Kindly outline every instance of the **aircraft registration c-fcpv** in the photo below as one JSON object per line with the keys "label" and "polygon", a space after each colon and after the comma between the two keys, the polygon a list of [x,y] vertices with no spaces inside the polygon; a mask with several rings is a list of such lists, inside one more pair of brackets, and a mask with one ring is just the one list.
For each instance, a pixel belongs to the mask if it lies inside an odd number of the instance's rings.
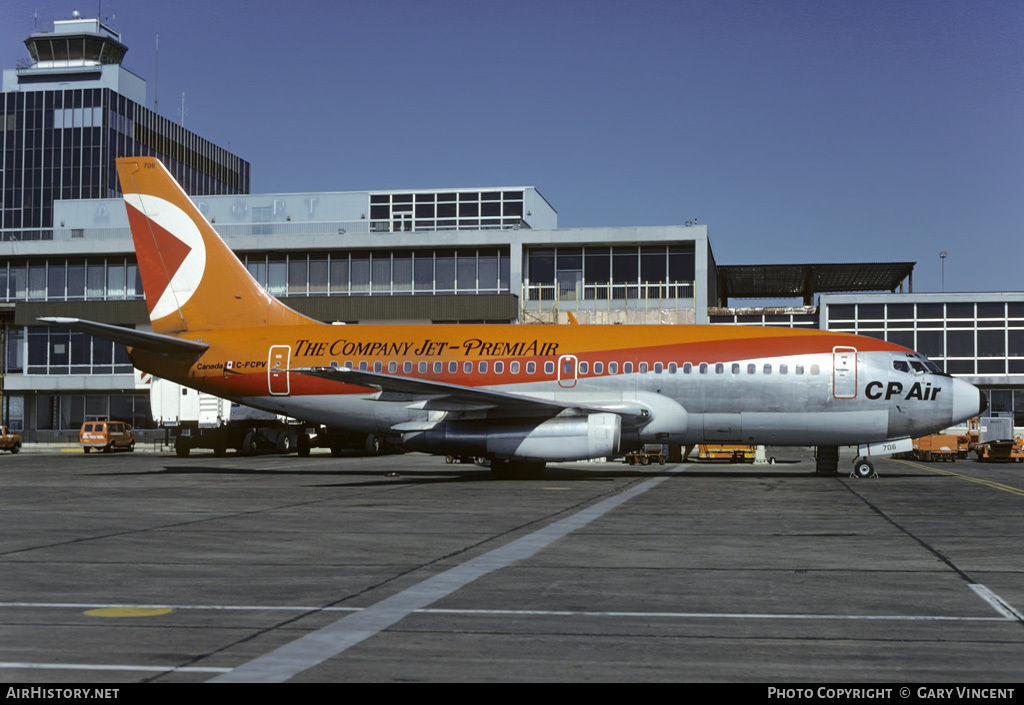
{"label": "aircraft registration c-fcpv", "polygon": [[822,331],[712,325],[328,325],[303,316],[272,297],[250,275],[158,159],[141,157],[116,160],[153,332],[67,318],[41,319],[127,345],[135,367],[156,376],[208,393],[327,427],[329,439],[386,441],[411,450],[488,458],[496,475],[536,475],[549,462],[609,457],[649,444],[732,443],[813,446],[829,449],[838,464],[837,446],[859,445],[855,475],[871,476],[870,456],[909,450],[910,438],[932,433],[982,413],[988,402],[975,386],[942,373],[927,358],[911,350],[873,338]]}

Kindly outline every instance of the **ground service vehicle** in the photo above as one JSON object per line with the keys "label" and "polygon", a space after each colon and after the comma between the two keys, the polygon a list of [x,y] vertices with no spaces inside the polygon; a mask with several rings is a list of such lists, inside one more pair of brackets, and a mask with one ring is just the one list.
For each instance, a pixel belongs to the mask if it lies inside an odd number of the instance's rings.
{"label": "ground service vehicle", "polygon": [[134,451],[135,437],[131,426],[124,422],[101,419],[84,422],[80,430],[80,443],[86,453],[94,449],[109,452],[115,450],[123,450]]}
{"label": "ground service vehicle", "polygon": [[137,387],[149,388],[151,413],[154,423],[173,432],[175,453],[180,457],[187,457],[192,449],[210,448],[219,456],[231,449],[247,455],[265,452],[287,453],[299,449],[304,439],[307,454],[309,447],[309,438],[302,426],[281,415],[248,407],[165,380],[143,374],[137,376]]}
{"label": "ground service vehicle", "polygon": [[0,426],[0,450],[5,450],[15,454],[21,451],[22,440],[20,435],[11,432],[7,426]]}
{"label": "ground service vehicle", "polygon": [[857,475],[873,475],[870,456],[909,450],[912,437],[927,435],[981,413],[988,402],[974,385],[944,374],[922,354],[883,340],[827,331],[716,325],[648,326],[556,325],[328,325],[305,317],[276,300],[253,279],[157,158],[131,157],[117,162],[153,332],[76,319],[50,318],[41,320],[125,344],[135,366],[156,376],[244,404],[325,426],[328,430],[382,439],[409,450],[489,459],[495,475],[536,475],[549,462],[615,456],[652,444],[730,443],[815,446],[836,450],[822,469],[836,472],[840,445],[858,445]]}
{"label": "ground service vehicle", "polygon": [[754,460],[756,452],[756,447],[752,445],[732,444],[701,444],[698,448],[698,458],[706,460],[727,460],[733,463],[740,463]]}

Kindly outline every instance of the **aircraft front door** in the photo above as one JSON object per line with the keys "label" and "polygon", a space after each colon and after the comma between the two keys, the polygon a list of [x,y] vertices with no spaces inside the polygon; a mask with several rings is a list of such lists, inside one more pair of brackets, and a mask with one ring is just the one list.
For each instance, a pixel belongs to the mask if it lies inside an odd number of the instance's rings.
{"label": "aircraft front door", "polygon": [[850,347],[836,346],[833,350],[833,396],[837,399],[854,399],[857,395],[857,349]]}
{"label": "aircraft front door", "polygon": [[577,381],[578,361],[577,357],[573,355],[564,355],[559,358],[557,367],[558,373],[558,383],[561,388],[571,388],[575,386]]}
{"label": "aircraft front door", "polygon": [[288,395],[290,391],[290,383],[288,370],[290,359],[290,345],[275,345],[270,347],[268,363],[268,390],[271,395]]}

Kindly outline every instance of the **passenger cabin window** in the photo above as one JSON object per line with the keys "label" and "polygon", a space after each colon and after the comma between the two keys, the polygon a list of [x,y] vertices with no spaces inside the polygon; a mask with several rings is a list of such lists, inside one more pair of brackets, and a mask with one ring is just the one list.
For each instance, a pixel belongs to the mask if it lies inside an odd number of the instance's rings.
{"label": "passenger cabin window", "polygon": [[579,374],[584,375],[588,374],[589,368],[589,362],[579,362]]}
{"label": "passenger cabin window", "polygon": [[389,373],[393,373],[397,372],[397,362],[395,361],[390,361],[388,364],[388,371]]}
{"label": "passenger cabin window", "polygon": [[733,375],[738,375],[741,371],[741,367],[739,363],[733,363],[731,366],[731,371]]}
{"label": "passenger cabin window", "polygon": [[812,364],[810,368],[810,374],[813,375],[818,375],[820,372],[820,366],[817,364]]}
{"label": "passenger cabin window", "polygon": [[473,372],[473,363],[470,361],[466,361],[463,366],[464,373],[469,374]]}
{"label": "passenger cabin window", "polygon": [[510,364],[510,374],[519,374],[520,370],[520,365],[519,361],[512,361]]}
{"label": "passenger cabin window", "polygon": [[554,370],[554,363],[551,361],[546,361],[544,364],[544,370],[545,374],[553,374]]}
{"label": "passenger cabin window", "polygon": [[756,372],[756,365],[751,363],[747,365],[747,373],[750,374],[755,374]]}
{"label": "passenger cabin window", "polygon": [[359,370],[361,371],[365,371],[368,369],[366,361],[360,361],[359,366]]}
{"label": "passenger cabin window", "polygon": [[772,366],[770,363],[764,365],[763,372],[766,375],[770,375],[772,372]]}
{"label": "passenger cabin window", "polygon": [[786,364],[780,364],[779,369],[779,374],[787,374],[788,372],[788,365]]}
{"label": "passenger cabin window", "polygon": [[796,365],[795,368],[795,373],[798,375],[803,375],[804,373],[804,366],[802,365]]}
{"label": "passenger cabin window", "polygon": [[407,361],[403,363],[403,372],[407,374],[412,372],[412,363],[411,361]]}
{"label": "passenger cabin window", "polygon": [[594,374],[599,375],[603,374],[603,362],[594,362]]}
{"label": "passenger cabin window", "polygon": [[443,363],[439,361],[435,361],[433,365],[433,372],[436,374],[441,374],[443,371]]}
{"label": "passenger cabin window", "polygon": [[420,361],[418,364],[418,372],[421,374],[425,374],[428,369],[428,363],[424,361]]}
{"label": "passenger cabin window", "polygon": [[383,363],[380,361],[375,361],[373,366],[374,372],[381,372],[383,369]]}
{"label": "passenger cabin window", "polygon": [[481,373],[486,373],[488,369],[488,362],[486,361],[480,361],[478,364],[478,371]]}
{"label": "passenger cabin window", "polygon": [[609,365],[609,374],[613,374],[611,375],[617,374],[618,370],[618,363],[616,362],[610,362]]}
{"label": "passenger cabin window", "polygon": [[526,370],[527,374],[534,374],[536,371],[536,361],[529,361],[526,366]]}
{"label": "passenger cabin window", "polygon": [[657,361],[654,365],[654,372],[657,374],[661,374],[663,371],[663,363]]}
{"label": "passenger cabin window", "polygon": [[674,362],[670,362],[668,366],[669,374],[673,374],[677,373],[677,369],[678,369],[677,363]]}
{"label": "passenger cabin window", "polygon": [[504,363],[501,361],[496,361],[494,364],[494,372],[497,374],[502,374],[504,371]]}
{"label": "passenger cabin window", "polygon": [[625,362],[623,365],[623,370],[624,374],[631,374],[633,371],[633,362]]}
{"label": "passenger cabin window", "polygon": [[453,374],[457,373],[458,369],[458,363],[455,361],[451,361],[449,364],[449,373]]}
{"label": "passenger cabin window", "polygon": [[718,374],[723,374],[724,372],[724,364],[722,363],[716,363],[715,368],[715,373]]}
{"label": "passenger cabin window", "polygon": [[706,374],[708,369],[708,365],[709,364],[701,362],[699,366],[699,370],[700,374]]}
{"label": "passenger cabin window", "polygon": [[638,372],[641,373],[647,373],[648,371],[648,363],[646,362],[641,362],[638,366]]}
{"label": "passenger cabin window", "polygon": [[692,364],[688,362],[686,362],[683,366],[683,373],[686,374],[691,374],[692,370]]}

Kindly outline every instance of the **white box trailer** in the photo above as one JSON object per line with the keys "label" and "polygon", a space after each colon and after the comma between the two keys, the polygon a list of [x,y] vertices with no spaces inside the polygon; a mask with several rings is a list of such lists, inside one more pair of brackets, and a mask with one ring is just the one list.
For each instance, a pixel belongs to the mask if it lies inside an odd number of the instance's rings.
{"label": "white box trailer", "polygon": [[221,455],[232,449],[244,454],[271,452],[287,453],[296,450],[301,455],[308,455],[310,444],[309,434],[299,421],[270,412],[259,410],[189,388],[136,370],[136,389],[149,389],[152,418],[158,427],[169,429],[174,433],[174,446],[177,456],[186,457],[193,448],[208,448]]}

